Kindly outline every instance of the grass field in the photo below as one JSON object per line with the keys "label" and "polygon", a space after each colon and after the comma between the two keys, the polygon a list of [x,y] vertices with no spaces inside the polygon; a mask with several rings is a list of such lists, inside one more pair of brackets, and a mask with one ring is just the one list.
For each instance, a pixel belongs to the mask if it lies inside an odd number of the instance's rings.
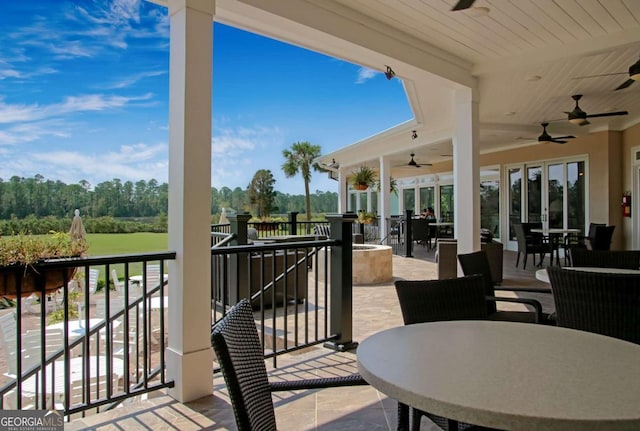
{"label": "grass field", "polygon": [[[87,241],[89,245],[88,254],[92,257],[154,252],[168,251],[168,233],[132,233],[130,234],[87,234]],[[142,268],[140,263],[130,264],[130,275],[137,275],[142,273]],[[115,269],[120,279],[124,278],[124,265],[114,265],[110,267]],[[105,278],[104,269],[101,267],[99,279],[104,280]]]}
{"label": "grass field", "polygon": [[101,256],[151,252],[162,251],[168,251],[168,233],[132,233],[130,234],[87,234],[87,241],[89,245],[88,254],[92,256]]}

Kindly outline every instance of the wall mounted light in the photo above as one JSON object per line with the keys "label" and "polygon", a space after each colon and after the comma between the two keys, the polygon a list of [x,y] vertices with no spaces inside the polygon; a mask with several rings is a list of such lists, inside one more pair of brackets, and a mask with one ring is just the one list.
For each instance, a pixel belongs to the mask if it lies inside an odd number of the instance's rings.
{"label": "wall mounted light", "polygon": [[390,66],[386,66],[386,71],[384,72],[387,79],[390,80],[396,75],[394,71],[392,70]]}
{"label": "wall mounted light", "polygon": [[413,129],[411,137],[413,141],[414,140],[417,139],[418,135],[416,131],[414,130]]}

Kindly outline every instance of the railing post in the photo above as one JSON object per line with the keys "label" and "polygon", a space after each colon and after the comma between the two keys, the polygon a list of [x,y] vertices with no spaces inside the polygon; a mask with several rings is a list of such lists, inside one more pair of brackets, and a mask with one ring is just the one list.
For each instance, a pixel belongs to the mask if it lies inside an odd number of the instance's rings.
{"label": "railing post", "polygon": [[[239,254],[232,254],[229,259],[229,300],[230,304],[236,304],[241,298],[250,298],[250,292],[248,261],[246,252]],[[247,232],[248,222],[251,218],[251,214],[245,213],[227,217],[229,218],[231,233],[236,234],[236,238],[229,243],[232,245],[246,245],[248,242],[248,234]]]}
{"label": "railing post", "polygon": [[405,218],[406,222],[405,229],[405,248],[406,252],[405,257],[412,257],[413,238],[412,231],[412,215],[413,211],[408,208],[405,212]]}
{"label": "railing post", "polygon": [[330,333],[337,336],[335,340],[325,343],[324,346],[339,351],[346,351],[357,347],[358,343],[352,341],[352,331],[353,313],[352,300],[352,225],[357,216],[352,213],[345,214],[327,214],[326,218],[330,222],[331,232],[331,239],[338,240],[340,243],[331,247],[330,266],[331,270],[330,279]]}
{"label": "railing post", "polygon": [[300,212],[293,211],[289,213],[289,221],[290,235],[297,235],[297,217],[299,213]]}

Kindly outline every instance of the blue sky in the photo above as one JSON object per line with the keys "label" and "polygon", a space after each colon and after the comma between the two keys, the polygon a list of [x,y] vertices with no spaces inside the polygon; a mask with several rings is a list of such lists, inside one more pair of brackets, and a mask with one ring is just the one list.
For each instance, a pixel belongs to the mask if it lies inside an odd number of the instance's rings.
{"label": "blue sky", "polygon": [[[38,175],[72,184],[86,179],[92,186],[118,177],[121,181],[156,180],[166,183],[168,171],[168,105],[169,21],[166,8],[142,0],[86,1],[21,0],[0,2],[0,112],[0,178],[6,181],[12,176],[31,177]],[[246,187],[257,169],[271,169],[276,179],[276,189],[285,193],[302,194],[304,189],[299,177],[287,180],[282,172],[282,151],[296,141],[308,141],[321,146],[324,154],[413,118],[399,79],[387,81],[382,73],[216,23],[214,27],[212,186]],[[314,173],[310,190],[337,191],[337,182],[326,179],[326,174]]]}

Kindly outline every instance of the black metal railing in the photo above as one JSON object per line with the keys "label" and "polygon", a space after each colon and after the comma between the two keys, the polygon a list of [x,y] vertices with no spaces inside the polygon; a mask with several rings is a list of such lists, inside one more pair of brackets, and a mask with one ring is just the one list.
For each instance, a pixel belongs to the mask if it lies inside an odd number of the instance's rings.
{"label": "black metal railing", "polygon": [[[333,238],[300,240],[295,236],[279,237],[271,243],[265,241],[258,244],[236,244],[224,247],[214,247],[211,251],[211,292],[213,321],[220,319],[228,308],[243,298],[249,298],[255,311],[254,315],[265,353],[265,357],[271,357],[276,367],[278,355],[310,346],[328,342],[340,345],[351,343],[351,251],[352,217],[347,223],[331,223]],[[231,225],[247,230],[251,224],[245,222],[250,216],[231,219]],[[247,238],[243,232],[237,232],[237,238]]]}
{"label": "black metal railing", "polygon": [[0,317],[0,332],[2,355],[7,370],[0,380],[0,409],[61,409],[68,419],[94,411],[105,410],[124,400],[174,385],[165,374],[166,321],[165,312],[167,308],[166,260],[175,259],[175,252],[164,252],[132,255],[58,260],[37,265],[36,286],[32,296],[25,290],[24,268],[6,269],[0,275],[5,279],[17,276],[15,307],[3,311]]}

